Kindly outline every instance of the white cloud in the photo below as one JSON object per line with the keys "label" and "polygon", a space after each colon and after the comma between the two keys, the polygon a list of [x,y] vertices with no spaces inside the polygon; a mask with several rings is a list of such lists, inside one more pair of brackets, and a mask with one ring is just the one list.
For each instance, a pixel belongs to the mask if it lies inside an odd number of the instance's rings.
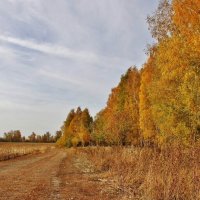
{"label": "white cloud", "polygon": [[72,84],[78,86],[82,85],[82,82],[81,82],[77,80],[73,77],[72,78],[68,77],[62,73],[60,72],[56,72],[49,69],[48,70],[48,66],[47,69],[43,68],[39,69],[38,73],[43,76],[47,77],[52,80],[55,80],[65,82],[69,84]]}
{"label": "white cloud", "polygon": [[9,63],[16,59],[16,56],[14,51],[9,48],[2,46],[0,46],[0,57],[2,58],[1,61],[1,65],[3,65],[2,61],[3,62],[5,63],[6,62],[8,63],[9,61]]}
{"label": "white cloud", "polygon": [[[45,43],[39,43],[35,41],[31,40],[25,40],[8,36],[0,35],[0,41],[6,42],[12,44],[21,46],[32,50],[39,51],[39,52],[51,55],[73,60],[77,62],[84,63],[98,64],[102,66],[102,67],[106,65],[108,67],[115,67],[115,68],[120,66],[121,62],[124,62],[124,66],[127,62],[131,64],[132,61],[128,59],[124,59],[120,57],[98,55],[91,52],[74,50],[63,46],[55,45],[57,44]],[[2,51],[5,51],[6,54],[9,50],[10,55],[12,51],[8,48],[2,48]],[[12,55],[14,55],[13,52]],[[1,47],[0,50],[1,52]]]}
{"label": "white cloud", "polygon": [[87,62],[98,62],[98,56],[95,55],[95,54],[88,52],[76,52],[71,49],[64,47],[52,44],[42,43],[38,43],[34,41],[28,40],[24,40],[17,38],[6,36],[0,35],[0,40],[6,42],[24,47],[34,50],[39,51],[43,53],[52,54],[50,55],[58,56],[66,58],[76,59]]}

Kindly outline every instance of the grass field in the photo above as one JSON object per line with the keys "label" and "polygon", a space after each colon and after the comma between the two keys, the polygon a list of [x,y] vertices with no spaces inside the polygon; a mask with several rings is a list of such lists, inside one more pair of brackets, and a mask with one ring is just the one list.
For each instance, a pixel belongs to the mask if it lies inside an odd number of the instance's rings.
{"label": "grass field", "polygon": [[1,144],[0,142],[0,161],[11,159],[17,157],[26,155],[31,154],[39,153],[40,152],[42,153],[46,151],[50,148],[54,148],[54,144],[44,143],[6,143],[2,142]]}
{"label": "grass field", "polygon": [[176,199],[183,200],[193,200],[200,199],[200,147],[188,148],[187,149],[179,146],[171,146],[171,147],[160,150],[148,148],[136,148],[110,147],[102,148],[104,147],[84,148],[76,150],[78,155],[82,154],[82,158],[86,158],[90,162],[90,166],[91,172],[98,172],[102,175],[100,180],[108,183],[108,186],[111,185],[111,189],[116,192],[117,190],[123,197],[123,199],[168,200]]}

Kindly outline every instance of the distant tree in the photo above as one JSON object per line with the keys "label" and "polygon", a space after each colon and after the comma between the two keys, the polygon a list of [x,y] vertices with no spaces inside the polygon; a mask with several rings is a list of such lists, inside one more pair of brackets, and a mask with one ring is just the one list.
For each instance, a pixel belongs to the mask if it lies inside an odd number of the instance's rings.
{"label": "distant tree", "polygon": [[46,134],[46,142],[51,142],[51,136],[50,132],[46,132],[45,136]]}
{"label": "distant tree", "polygon": [[22,142],[26,142],[26,137],[24,135],[22,138]]}
{"label": "distant tree", "polygon": [[55,143],[62,135],[62,131],[56,131],[55,138],[54,136]]}
{"label": "distant tree", "polygon": [[44,143],[48,142],[48,137],[45,133],[43,136],[42,134],[42,142]]}
{"label": "distant tree", "polygon": [[6,142],[4,138],[2,137],[0,137],[0,142]]}
{"label": "distant tree", "polygon": [[28,137],[30,142],[36,142],[36,133],[32,132],[32,134]]}
{"label": "distant tree", "polygon": [[21,142],[22,140],[21,132],[18,130],[16,130],[12,131],[14,130],[10,131],[6,133],[4,133],[4,140],[8,142]]}
{"label": "distant tree", "polygon": [[21,132],[18,130],[14,131],[13,132],[13,141],[16,142],[21,142],[22,140]]}
{"label": "distant tree", "polygon": [[5,141],[10,142],[14,141],[13,140],[13,131],[9,131],[11,132],[4,133],[4,137]]}
{"label": "distant tree", "polygon": [[41,143],[42,141],[42,136],[41,135],[37,135],[36,138],[36,142]]}

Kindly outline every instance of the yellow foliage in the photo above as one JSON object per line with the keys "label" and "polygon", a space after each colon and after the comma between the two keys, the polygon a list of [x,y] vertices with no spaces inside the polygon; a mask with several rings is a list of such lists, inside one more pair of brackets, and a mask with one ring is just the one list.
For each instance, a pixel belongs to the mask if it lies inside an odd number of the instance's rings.
{"label": "yellow foliage", "polygon": [[150,140],[154,140],[156,133],[155,127],[152,116],[152,110],[150,102],[150,90],[149,90],[152,79],[153,74],[154,66],[153,56],[151,56],[148,61],[144,66],[141,73],[141,83],[139,96],[140,100],[139,106],[140,112],[139,111],[140,122],[139,120],[140,124],[141,134],[144,140],[146,141]]}

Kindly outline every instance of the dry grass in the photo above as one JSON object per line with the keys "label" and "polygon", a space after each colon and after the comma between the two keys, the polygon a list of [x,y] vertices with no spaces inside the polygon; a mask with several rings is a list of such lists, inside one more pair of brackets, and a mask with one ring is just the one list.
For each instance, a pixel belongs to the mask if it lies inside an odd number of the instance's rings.
{"label": "dry grass", "polygon": [[18,157],[30,154],[41,153],[46,152],[48,149],[53,148],[54,148],[54,144],[50,144],[34,143],[0,143],[0,161],[2,161],[15,158]]}
{"label": "dry grass", "polygon": [[107,147],[99,147],[83,148],[77,149],[77,153],[85,156],[95,168],[96,172],[99,172],[102,176],[112,182],[114,188],[122,195],[122,199],[154,200],[196,200],[200,199],[200,147],[186,148],[188,149],[178,146],[172,146],[159,151],[155,149],[147,148],[133,148],[113,147],[115,148]]}

